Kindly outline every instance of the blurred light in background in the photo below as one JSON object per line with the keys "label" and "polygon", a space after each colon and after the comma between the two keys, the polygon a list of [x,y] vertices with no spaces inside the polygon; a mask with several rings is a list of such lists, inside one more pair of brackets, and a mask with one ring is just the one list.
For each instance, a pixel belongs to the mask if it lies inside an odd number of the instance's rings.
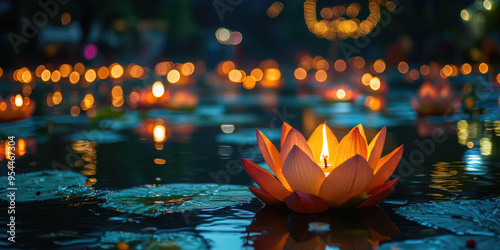
{"label": "blurred light in background", "polygon": [[167,80],[171,83],[173,84],[177,83],[180,79],[180,75],[181,76],[178,70],[173,69],[173,70],[170,71],[167,76]]}
{"label": "blurred light in background", "polygon": [[398,64],[398,69],[400,73],[404,74],[408,72],[409,68],[408,64],[406,62],[402,61]]}
{"label": "blurred light in background", "polygon": [[162,97],[165,91],[163,83],[159,81],[157,81],[153,84],[152,88],[152,92],[155,97],[157,98]]}
{"label": "blurred light in background", "polygon": [[62,14],[61,17],[61,23],[64,27],[65,26],[71,23],[71,15],[67,12],[66,12]]}
{"label": "blurred light in background", "polygon": [[278,2],[275,2],[268,8],[266,12],[267,16],[271,18],[275,18],[280,14],[283,9],[284,6],[283,3],[276,1]]}
{"label": "blurred light in background", "polygon": [[117,63],[115,63],[110,66],[110,73],[111,77],[117,79],[115,78],[120,78],[123,74],[124,71],[122,66]]}
{"label": "blurred light in background", "polygon": [[242,34],[239,32],[234,32],[222,27],[215,32],[215,35],[219,43],[226,45],[236,45],[240,44],[243,38]]}
{"label": "blurred light in background", "polygon": [[296,70],[295,68],[294,75],[297,80],[303,80],[307,77],[307,73],[305,69],[301,68],[297,68]]}
{"label": "blurred light in background", "polygon": [[257,68],[256,68],[251,71],[251,76],[253,76],[253,78],[257,81],[258,81],[262,80],[263,76],[263,73],[261,69]]}
{"label": "blurred light in background", "polygon": [[315,74],[315,77],[316,81],[320,82],[321,83],[326,81],[327,79],[327,74],[326,72],[322,70],[318,70]]}
{"label": "blurred light in background", "polygon": [[464,9],[465,10],[462,10],[460,14],[461,18],[465,21],[469,21],[470,19],[470,15],[468,11]]}

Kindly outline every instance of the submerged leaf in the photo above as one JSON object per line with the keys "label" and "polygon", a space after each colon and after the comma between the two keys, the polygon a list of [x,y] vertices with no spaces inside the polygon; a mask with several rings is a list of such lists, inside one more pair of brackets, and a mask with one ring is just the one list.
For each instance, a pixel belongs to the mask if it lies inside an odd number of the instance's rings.
{"label": "submerged leaf", "polygon": [[492,237],[488,236],[468,236],[445,235],[435,236],[422,239],[415,239],[398,242],[391,242],[381,245],[377,250],[390,250],[397,249],[414,250],[427,249],[438,250],[471,249],[467,247],[467,241],[473,239],[476,245],[473,249],[496,249],[497,245],[500,240],[499,236]]}
{"label": "submerged leaf", "polygon": [[405,216],[409,219],[428,226],[444,228],[458,234],[494,235],[495,233],[500,234],[500,199],[494,199],[484,200],[458,200],[438,202],[414,204],[396,209],[397,214]]}
{"label": "submerged leaf", "polygon": [[160,186],[147,186],[137,187],[116,192],[109,194],[106,198],[107,202],[101,205],[104,207],[110,208],[125,212],[154,216],[166,213],[173,213],[199,209],[211,209],[242,204],[250,202],[253,197],[247,186],[187,183],[185,184],[180,183],[178,184],[171,184]]}
{"label": "submerged leaf", "polygon": [[145,234],[119,231],[119,232],[112,231],[114,232],[106,232],[101,239],[101,248],[106,249],[114,249],[117,243],[125,243],[129,245],[131,249],[171,249],[194,250],[200,250],[209,249],[209,244],[205,239],[195,233],[187,232],[158,233],[156,234]]}
{"label": "submerged leaf", "polygon": [[[15,202],[34,201],[38,201],[70,197],[77,197],[90,195],[94,193],[94,190],[83,184],[87,181],[87,177],[79,173],[68,171],[45,170],[23,174],[19,174],[15,176],[14,185],[10,186],[8,181],[0,182],[0,199],[9,201],[10,197],[6,196],[15,191]],[[9,190],[9,188],[17,188],[17,190]],[[4,176],[6,180],[8,178]]]}

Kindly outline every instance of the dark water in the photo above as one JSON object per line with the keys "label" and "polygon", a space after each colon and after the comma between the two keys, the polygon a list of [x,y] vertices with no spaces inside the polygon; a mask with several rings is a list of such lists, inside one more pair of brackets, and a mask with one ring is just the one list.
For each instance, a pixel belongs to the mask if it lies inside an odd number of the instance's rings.
{"label": "dark water", "polygon": [[[265,94],[248,97],[246,101],[222,106],[213,100],[202,101],[199,107],[211,111],[224,106],[224,115],[237,114],[241,117],[228,117],[226,124],[234,124],[233,136],[246,129],[260,128],[265,132],[276,132],[283,119],[308,136],[317,125],[326,120],[339,139],[358,123],[363,123],[370,141],[382,126],[387,126],[388,134],[383,154],[388,153],[401,144],[405,145],[403,160],[394,175],[401,179],[395,190],[378,209],[330,213],[321,215],[299,215],[286,210],[261,209],[261,203],[255,199],[250,204],[185,214],[169,214],[153,217],[122,213],[98,206],[104,199],[96,198],[20,203],[16,204],[16,248],[56,248],[67,249],[100,248],[102,238],[106,232],[115,231],[161,234],[175,232],[193,232],[206,241],[212,249],[230,249],[274,247],[321,249],[326,245],[347,249],[369,249],[384,241],[418,238],[445,233],[447,231],[424,227],[395,214],[392,209],[410,203],[459,198],[478,199],[497,197],[500,186],[499,145],[500,126],[498,108],[495,104],[498,93],[483,102],[492,112],[473,117],[461,113],[450,117],[436,117],[418,121],[407,101],[413,90],[393,90],[388,97],[388,108],[380,112],[370,112],[353,103],[322,104],[313,97],[296,100],[292,95],[273,96],[276,105],[263,106],[256,104],[268,99]],[[240,157],[250,158],[259,164],[263,162],[256,145],[237,138],[232,142],[218,142],[216,137],[224,134],[223,129],[232,130],[231,126],[222,128],[223,114],[216,121],[180,119],[193,114],[179,113],[163,115],[167,130],[167,139],[161,146],[154,142],[153,134],[137,129],[152,120],[140,118],[137,124],[117,132],[123,140],[109,143],[101,125],[89,123],[85,116],[73,122],[70,116],[46,124],[51,117],[34,117],[30,120],[3,126],[2,133],[13,131],[26,140],[27,148],[25,155],[17,157],[17,174],[47,169],[59,169],[81,172],[96,181],[92,188],[105,192],[150,184],[185,183],[223,183],[249,185],[253,182],[239,164]],[[328,222],[332,230],[325,234],[316,234],[307,230],[309,222]],[[102,131],[89,140],[70,141],[69,135],[92,130]],[[2,201],[1,224],[7,224],[6,203]],[[1,247],[10,248],[3,225]],[[227,167],[238,163],[238,171],[228,173]],[[162,112],[156,113],[147,113],[153,117],[162,117]]]}

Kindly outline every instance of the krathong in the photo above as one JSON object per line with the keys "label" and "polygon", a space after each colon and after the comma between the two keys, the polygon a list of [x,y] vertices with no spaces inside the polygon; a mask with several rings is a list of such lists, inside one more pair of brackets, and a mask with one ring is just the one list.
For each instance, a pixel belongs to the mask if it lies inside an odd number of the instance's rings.
{"label": "krathong", "polygon": [[461,96],[453,97],[453,92],[451,88],[451,84],[447,80],[442,80],[434,84],[428,81],[423,83],[418,90],[418,94],[417,98],[412,97],[410,101],[413,108],[418,115],[423,116],[446,115],[453,114],[459,110],[461,102]]}
{"label": "krathong", "polygon": [[386,156],[381,157],[386,135],[386,127],[382,128],[368,145],[364,130],[361,124],[355,127],[339,142],[329,127],[325,123],[318,126],[307,141],[301,133],[286,123],[283,123],[281,138],[281,153],[261,131],[257,130],[258,145],[263,157],[275,176],[248,159],[242,158],[243,166],[252,179],[258,184],[260,188],[249,186],[250,191],[264,203],[268,205],[278,205],[284,203],[292,210],[303,213],[319,213],[331,208],[343,208],[375,206],[388,196],[395,186],[398,180],[396,179],[386,182],[396,168],[402,156],[403,150],[403,144]]}
{"label": "krathong", "polygon": [[21,120],[28,119],[34,113],[35,109],[35,102],[28,97],[23,97],[19,94],[15,96],[11,95],[6,98],[6,100],[2,100],[0,97],[0,122],[8,122]]}

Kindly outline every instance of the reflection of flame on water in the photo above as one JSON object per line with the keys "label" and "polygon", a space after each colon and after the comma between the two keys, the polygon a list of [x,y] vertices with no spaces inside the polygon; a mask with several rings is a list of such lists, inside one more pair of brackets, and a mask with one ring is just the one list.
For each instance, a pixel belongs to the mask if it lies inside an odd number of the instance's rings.
{"label": "reflection of flame on water", "polygon": [[14,140],[15,144],[13,146],[16,149],[13,151],[8,147],[12,147],[9,144],[9,140],[4,140],[0,141],[0,161],[2,161],[8,157],[11,152],[15,153],[15,158],[18,159],[23,157],[27,154],[35,154],[37,150],[37,147],[36,140],[32,138],[25,138],[27,139],[22,139]]}
{"label": "reflection of flame on water", "polygon": [[[246,230],[247,234],[245,246],[251,246],[257,249],[265,248],[272,249],[325,249],[326,246],[335,247],[339,247],[339,249],[369,249],[376,248],[380,242],[390,240],[392,236],[397,235],[401,233],[396,225],[382,209],[378,207],[374,207],[344,211],[338,211],[335,213],[327,212],[319,214],[302,214],[294,212],[277,207],[263,207],[256,214],[253,220]],[[316,225],[321,225],[323,230],[313,227]],[[326,229],[329,225],[330,230]]]}
{"label": "reflection of flame on water", "polygon": [[[73,165],[77,167],[82,167],[81,173],[87,176],[93,176],[96,174],[97,154],[96,148],[97,142],[85,141],[79,140],[81,141],[76,141],[71,144],[72,149],[78,154],[79,154],[80,158],[73,162]],[[87,184],[91,185],[98,181],[94,178],[90,178]]]}

